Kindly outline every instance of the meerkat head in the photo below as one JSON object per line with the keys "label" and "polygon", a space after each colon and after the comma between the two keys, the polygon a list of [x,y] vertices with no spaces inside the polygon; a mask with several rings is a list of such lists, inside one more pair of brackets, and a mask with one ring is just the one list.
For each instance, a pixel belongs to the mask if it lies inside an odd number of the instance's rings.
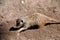
{"label": "meerkat head", "polygon": [[16,27],[18,28],[22,26],[24,25],[22,24],[24,24],[22,19],[17,19],[16,22]]}

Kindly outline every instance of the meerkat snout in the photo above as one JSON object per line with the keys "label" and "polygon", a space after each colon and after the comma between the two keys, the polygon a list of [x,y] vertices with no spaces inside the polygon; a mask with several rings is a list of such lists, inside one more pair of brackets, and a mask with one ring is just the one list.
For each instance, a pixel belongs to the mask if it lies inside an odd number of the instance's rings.
{"label": "meerkat snout", "polygon": [[23,24],[23,20],[19,19],[17,19],[16,22],[16,27],[21,27]]}

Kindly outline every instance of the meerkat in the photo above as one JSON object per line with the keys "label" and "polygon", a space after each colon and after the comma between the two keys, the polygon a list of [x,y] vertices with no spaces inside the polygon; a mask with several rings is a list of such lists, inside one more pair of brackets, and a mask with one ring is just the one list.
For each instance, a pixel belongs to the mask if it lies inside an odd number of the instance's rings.
{"label": "meerkat", "polygon": [[[21,32],[21,31],[28,29],[30,27],[34,25],[39,25],[40,27],[43,28],[45,24],[48,23],[49,21],[58,21],[59,20],[54,19],[47,16],[39,13],[36,13],[23,17],[17,19],[17,23],[19,23],[18,27],[20,27],[23,26],[22,28],[19,29],[18,32]],[[24,26],[23,25],[24,25]]]}

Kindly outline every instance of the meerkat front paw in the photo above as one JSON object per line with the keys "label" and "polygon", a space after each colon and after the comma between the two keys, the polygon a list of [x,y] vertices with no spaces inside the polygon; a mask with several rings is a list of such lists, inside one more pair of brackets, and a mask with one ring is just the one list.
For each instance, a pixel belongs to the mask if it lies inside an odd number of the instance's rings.
{"label": "meerkat front paw", "polygon": [[17,31],[17,32],[21,32],[27,29],[28,28],[22,28]]}

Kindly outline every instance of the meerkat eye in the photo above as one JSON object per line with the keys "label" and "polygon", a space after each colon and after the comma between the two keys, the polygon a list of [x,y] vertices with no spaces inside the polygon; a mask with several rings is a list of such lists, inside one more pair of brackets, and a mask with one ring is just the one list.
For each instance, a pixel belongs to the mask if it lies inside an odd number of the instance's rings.
{"label": "meerkat eye", "polygon": [[20,21],[23,22],[23,20]]}

